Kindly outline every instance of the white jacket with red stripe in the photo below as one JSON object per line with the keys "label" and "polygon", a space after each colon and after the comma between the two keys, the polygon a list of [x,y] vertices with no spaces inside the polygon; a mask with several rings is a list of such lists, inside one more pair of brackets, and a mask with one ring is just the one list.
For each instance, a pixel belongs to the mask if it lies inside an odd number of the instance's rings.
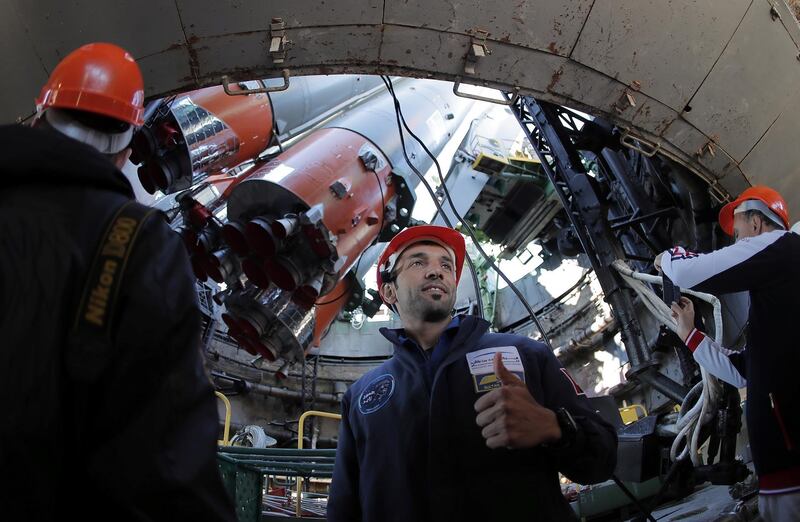
{"label": "white jacket with red stripe", "polygon": [[678,286],[715,294],[749,291],[750,297],[749,325],[746,350],[737,352],[723,348],[701,332],[694,330],[685,341],[694,354],[695,359],[712,374],[737,387],[747,386],[746,418],[756,471],[759,475],[762,495],[800,491],[800,394],[800,343],[796,329],[800,318],[800,235],[785,231],[772,231],[755,237],[739,240],[735,244],[707,254],[698,254],[676,247],[664,253],[661,263],[663,272]]}

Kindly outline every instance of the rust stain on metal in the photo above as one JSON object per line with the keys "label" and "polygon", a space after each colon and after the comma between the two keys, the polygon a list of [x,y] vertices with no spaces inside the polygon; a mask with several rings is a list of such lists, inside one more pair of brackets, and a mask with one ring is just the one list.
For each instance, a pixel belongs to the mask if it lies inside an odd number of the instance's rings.
{"label": "rust stain on metal", "polygon": [[658,135],[663,137],[664,134],[671,126],[677,119],[678,118],[673,118],[675,119],[666,119],[657,127],[656,132]]}
{"label": "rust stain on metal", "polygon": [[557,42],[551,41],[547,47],[550,52],[554,54],[557,54],[557,50],[556,43]]}
{"label": "rust stain on metal", "polygon": [[193,45],[201,39],[195,35],[194,35],[186,39],[187,43],[187,52],[189,56],[189,60],[190,70],[196,84],[199,85],[200,71],[200,61],[196,50]]}
{"label": "rust stain on metal", "polygon": [[548,91],[551,91],[553,88],[559,81],[563,73],[563,68],[559,67],[559,69],[555,71],[551,77],[551,80],[548,85],[547,88]]}
{"label": "rust stain on metal", "polygon": [[719,139],[719,135],[714,134],[710,136],[710,140],[698,149],[695,153],[696,157],[701,157],[708,153],[712,157],[716,157],[716,151],[717,143]]}

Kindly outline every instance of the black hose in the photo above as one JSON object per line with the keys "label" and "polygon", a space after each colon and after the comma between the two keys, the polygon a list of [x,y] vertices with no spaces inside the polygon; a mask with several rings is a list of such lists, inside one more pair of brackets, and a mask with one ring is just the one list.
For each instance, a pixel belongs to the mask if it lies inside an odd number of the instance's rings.
{"label": "black hose", "polygon": [[648,511],[642,511],[643,514],[649,514],[657,505],[660,502],[670,483],[678,474],[680,468],[691,462],[688,458],[682,459],[675,459],[663,480],[661,485],[656,493],[652,498],[648,504]]}
{"label": "black hose", "polygon": [[[559,302],[576,289],[582,285],[587,284],[586,280],[592,269],[585,271],[576,283],[568,289],[558,296],[552,299],[537,310],[537,315],[542,314],[549,310],[554,305]],[[524,317],[511,323],[510,323],[503,327],[498,329],[498,333],[504,333],[515,330],[524,326],[531,322],[530,318]]]}
{"label": "black hose", "polygon": [[[483,249],[468,222],[459,215],[448,191],[438,161],[425,145],[408,127],[403,118],[403,123],[408,132],[423,148],[434,161],[443,191],[454,214],[471,237],[475,246],[490,266],[508,285],[520,300],[541,333],[543,341],[552,352],[553,348],[540,321],[525,297],[508,277],[496,266],[494,262]],[[384,82],[392,95],[398,115],[402,119],[402,112],[393,89],[391,78],[383,77]],[[435,196],[432,195],[434,203],[445,221],[452,228],[446,213]],[[423,176],[414,170],[432,194],[430,188]]]}
{"label": "black hose", "polygon": [[651,522],[657,522],[651,515],[650,511],[646,510],[642,504],[639,501],[630,491],[618,477],[614,474],[612,475],[612,479],[623,492],[625,495],[629,497],[640,512],[645,515],[645,518]]}
{"label": "black hose", "polygon": [[[423,148],[432,159],[439,169],[438,162],[436,158],[420,139],[409,129],[405,121],[399,101],[395,95],[391,78],[382,75],[382,79],[393,99],[399,135],[401,141],[401,145],[405,159],[411,169],[423,184],[440,212],[442,209],[436,197],[434,192],[423,175],[413,164],[408,156],[402,129],[401,122],[409,133]],[[469,267],[476,294],[476,298],[478,306],[478,316],[482,319],[484,313],[480,285],[477,276],[477,271],[469,255],[464,255]],[[446,225],[451,228],[454,228],[452,222],[443,214]]]}

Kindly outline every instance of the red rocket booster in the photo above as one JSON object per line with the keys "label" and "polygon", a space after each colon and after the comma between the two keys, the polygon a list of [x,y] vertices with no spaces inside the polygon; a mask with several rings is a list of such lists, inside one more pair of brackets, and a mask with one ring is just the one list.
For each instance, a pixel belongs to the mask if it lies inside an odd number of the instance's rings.
{"label": "red rocket booster", "polygon": [[[151,113],[150,126],[136,139],[136,159],[141,162],[140,176],[147,189],[168,192],[183,191],[178,198],[183,219],[182,232],[197,278],[225,284],[223,319],[230,335],[246,350],[270,360],[301,361],[310,344],[317,344],[341,311],[361,307],[365,291],[352,269],[371,244],[388,240],[409,223],[417,181],[404,160],[391,97],[384,91],[342,111],[322,127],[311,131],[271,160],[242,167],[270,145],[277,131],[290,133],[325,115],[325,108],[339,111],[342,92],[318,102],[317,113],[308,115],[308,103],[296,104],[288,90],[282,104],[307,111],[293,120],[278,113],[278,100],[263,95],[227,96],[220,88],[208,88],[165,101]],[[435,154],[440,153],[471,105],[452,94],[451,85],[440,82],[405,81],[396,88],[410,126]],[[425,172],[433,161],[414,143],[407,139],[408,155],[419,171]]]}

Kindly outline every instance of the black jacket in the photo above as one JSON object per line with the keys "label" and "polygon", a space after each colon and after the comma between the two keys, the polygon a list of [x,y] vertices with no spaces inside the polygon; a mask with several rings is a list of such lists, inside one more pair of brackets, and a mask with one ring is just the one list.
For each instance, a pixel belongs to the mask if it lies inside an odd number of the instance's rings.
{"label": "black jacket", "polygon": [[[402,343],[397,330],[381,331],[395,346],[395,356],[355,382],[344,396],[338,448],[328,508],[328,522],[434,522],[474,520],[566,521],[576,517],[559,490],[558,471],[575,481],[586,484],[607,480],[615,468],[617,439],[614,429],[594,413],[583,394],[562,369],[554,355],[541,343],[516,335],[487,333],[488,322],[468,315],[462,319],[448,353],[436,371],[431,384],[426,377],[427,357],[418,347]],[[581,429],[571,445],[559,449],[538,447],[524,450],[488,449],[476,423],[475,402],[479,396],[475,390],[465,354],[489,347],[516,346],[524,365],[527,385],[533,397],[541,404],[554,410],[562,406],[571,412]]]}
{"label": "black jacket", "polygon": [[[714,294],[749,291],[750,299],[749,324],[746,350],[729,354],[731,365],[746,379],[747,399],[745,409],[748,431],[755,467],[760,479],[762,492],[779,492],[800,486],[800,401],[797,372],[800,367],[800,349],[795,328],[800,317],[800,235],[785,231],[773,231],[740,240],[733,245],[707,254],[696,254],[677,247],[665,253],[662,260],[662,270],[676,285]],[[693,333],[687,340],[691,349],[697,349],[704,336]],[[716,372],[722,379],[730,381],[730,369],[724,373]],[[707,366],[709,372],[715,375],[715,367]]]}
{"label": "black jacket", "polygon": [[199,347],[200,314],[187,256],[179,239],[158,214],[145,222],[130,258],[120,292],[116,324],[112,332],[112,360],[100,378],[90,385],[85,420],[76,426],[76,400],[83,392],[64,371],[65,342],[91,262],[106,225],[117,208],[134,196],[129,182],[102,154],[52,130],[13,126],[0,126],[0,339],[0,394],[4,402],[0,433],[0,512],[5,520],[51,520],[73,516],[122,520],[234,520],[233,509],[221,482],[215,458],[218,423],[215,400]]}

